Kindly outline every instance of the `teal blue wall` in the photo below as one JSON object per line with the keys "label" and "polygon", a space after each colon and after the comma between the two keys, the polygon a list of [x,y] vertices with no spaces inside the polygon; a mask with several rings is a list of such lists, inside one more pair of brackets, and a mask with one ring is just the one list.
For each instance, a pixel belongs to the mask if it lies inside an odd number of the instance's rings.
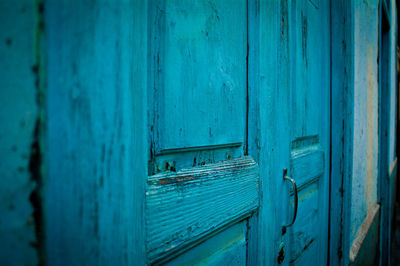
{"label": "teal blue wall", "polygon": [[353,241],[368,213],[377,203],[378,154],[378,91],[378,47],[379,21],[378,19],[379,7],[377,0],[370,0],[368,1],[356,1],[354,8],[354,61],[354,115],[353,166],[352,189],[351,222],[351,240]]}

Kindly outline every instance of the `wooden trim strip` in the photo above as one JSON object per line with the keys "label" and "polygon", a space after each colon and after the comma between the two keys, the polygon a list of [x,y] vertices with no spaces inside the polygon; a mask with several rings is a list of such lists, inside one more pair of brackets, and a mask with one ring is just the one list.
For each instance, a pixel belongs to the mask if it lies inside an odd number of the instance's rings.
{"label": "wooden trim strip", "polygon": [[368,210],[367,216],[361,226],[357,233],[357,234],[352,244],[350,251],[350,262],[354,262],[357,257],[358,254],[371,227],[376,216],[379,212],[380,206],[381,205],[377,204],[369,211]]}
{"label": "wooden trim strip", "polygon": [[397,156],[392,162],[390,165],[389,170],[389,176],[388,174],[389,179],[391,179],[395,170],[396,170],[397,166]]}
{"label": "wooden trim strip", "polygon": [[212,150],[216,149],[233,148],[242,146],[243,143],[241,142],[237,142],[235,143],[220,144],[214,145],[210,145],[198,146],[188,147],[178,148],[164,149],[160,150],[156,155],[160,155],[176,153],[185,152],[195,151],[202,150]]}

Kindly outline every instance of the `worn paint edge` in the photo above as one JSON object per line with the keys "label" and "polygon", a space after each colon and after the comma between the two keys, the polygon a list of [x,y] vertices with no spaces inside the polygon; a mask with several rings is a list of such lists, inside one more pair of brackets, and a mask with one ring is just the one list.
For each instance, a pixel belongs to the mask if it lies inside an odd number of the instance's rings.
{"label": "worn paint edge", "polygon": [[397,176],[393,174],[396,172],[397,166],[397,156],[391,163],[389,169],[389,176],[388,174],[389,179],[391,179],[395,176]]}
{"label": "worn paint edge", "polygon": [[356,236],[352,244],[350,251],[350,262],[355,262],[356,259],[361,248],[374,220],[376,219],[380,209],[380,205],[376,204],[369,212],[368,210],[367,216],[363,222],[359,230],[358,231]]}

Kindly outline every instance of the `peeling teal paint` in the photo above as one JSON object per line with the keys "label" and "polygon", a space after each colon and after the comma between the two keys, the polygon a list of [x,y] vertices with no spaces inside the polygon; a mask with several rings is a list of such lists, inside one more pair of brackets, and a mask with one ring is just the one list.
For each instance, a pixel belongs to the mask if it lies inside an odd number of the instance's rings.
{"label": "peeling teal paint", "polygon": [[[3,155],[0,170],[3,174],[0,184],[0,238],[2,245],[0,263],[7,265],[65,264],[112,265],[145,265],[150,263],[236,265],[296,265],[319,264],[342,265],[381,262],[384,266],[389,258],[391,217],[397,168],[396,144],[397,78],[395,61],[397,38],[397,10],[395,1],[298,0],[294,1],[224,0],[178,1],[174,0],[88,1],[23,0],[15,3],[4,1],[0,4],[1,17],[0,56],[4,77],[0,80],[0,150]],[[284,227],[293,217],[294,201],[292,187],[283,180],[284,169],[296,181],[299,196],[297,217],[293,226]]]}

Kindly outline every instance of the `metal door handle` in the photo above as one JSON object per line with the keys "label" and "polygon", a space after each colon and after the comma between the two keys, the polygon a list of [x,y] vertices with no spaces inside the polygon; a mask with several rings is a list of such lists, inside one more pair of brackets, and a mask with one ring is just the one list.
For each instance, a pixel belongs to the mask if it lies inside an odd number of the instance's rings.
{"label": "metal door handle", "polygon": [[288,227],[293,225],[295,221],[297,216],[298,202],[298,195],[297,186],[295,180],[287,176],[287,169],[284,169],[284,173],[283,176],[284,180],[289,180],[292,184],[294,191],[294,198],[295,196],[294,203],[294,213],[292,221],[290,224],[284,226],[284,227]]}

